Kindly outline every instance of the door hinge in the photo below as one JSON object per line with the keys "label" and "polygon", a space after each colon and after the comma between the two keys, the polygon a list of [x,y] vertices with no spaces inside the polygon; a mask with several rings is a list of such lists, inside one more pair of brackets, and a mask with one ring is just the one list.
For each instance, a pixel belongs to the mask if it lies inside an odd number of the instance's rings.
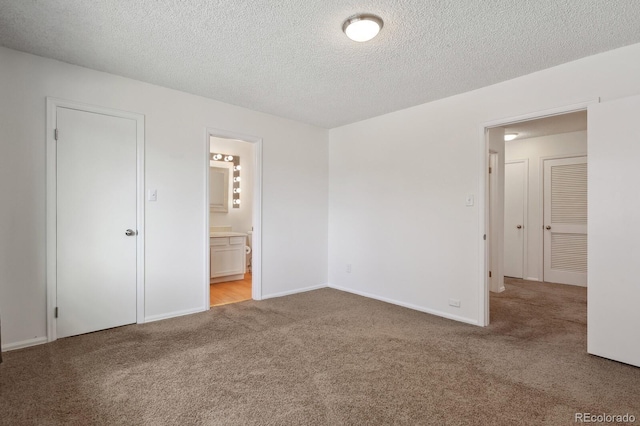
{"label": "door hinge", "polygon": [[57,142],[59,134],[59,133],[57,128],[55,129],[54,130],[54,138]]}
{"label": "door hinge", "polygon": [[58,307],[55,307],[54,310],[54,318],[58,318],[58,315],[59,311]]}
{"label": "door hinge", "polygon": [[487,241],[486,240],[486,234],[483,235],[483,240]]}
{"label": "door hinge", "polygon": [[489,167],[489,172],[491,175],[492,171],[492,167]]}
{"label": "door hinge", "polygon": [[492,271],[489,271],[489,276],[491,279],[492,275]]}

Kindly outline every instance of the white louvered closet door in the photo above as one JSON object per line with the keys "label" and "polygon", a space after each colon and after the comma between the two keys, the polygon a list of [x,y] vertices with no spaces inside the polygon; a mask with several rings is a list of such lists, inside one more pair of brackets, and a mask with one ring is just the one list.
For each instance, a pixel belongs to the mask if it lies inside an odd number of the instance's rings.
{"label": "white louvered closet door", "polygon": [[583,286],[587,286],[587,156],[548,160],[544,160],[544,222],[543,226],[544,240],[544,281],[558,283]]}

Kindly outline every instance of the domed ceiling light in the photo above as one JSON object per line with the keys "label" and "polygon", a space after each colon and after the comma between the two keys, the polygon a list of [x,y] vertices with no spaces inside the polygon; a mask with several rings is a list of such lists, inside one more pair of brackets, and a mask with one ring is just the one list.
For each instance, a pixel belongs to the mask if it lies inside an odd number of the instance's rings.
{"label": "domed ceiling light", "polygon": [[506,133],[504,136],[504,140],[506,141],[510,141],[515,139],[518,137],[518,133]]}
{"label": "domed ceiling light", "polygon": [[359,14],[350,17],[345,21],[342,28],[344,33],[352,40],[358,42],[365,42],[374,38],[383,27],[383,22],[381,18],[375,15],[369,14]]}

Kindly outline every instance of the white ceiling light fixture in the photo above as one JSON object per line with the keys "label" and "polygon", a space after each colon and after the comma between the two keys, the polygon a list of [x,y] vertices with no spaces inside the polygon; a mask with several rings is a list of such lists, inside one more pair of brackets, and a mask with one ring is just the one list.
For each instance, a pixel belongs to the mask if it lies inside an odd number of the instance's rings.
{"label": "white ceiling light fixture", "polygon": [[519,133],[506,133],[504,136],[504,140],[507,141],[511,141],[517,138],[518,134]]}
{"label": "white ceiling light fixture", "polygon": [[344,33],[352,40],[358,42],[365,42],[371,40],[379,33],[383,26],[383,22],[381,18],[375,15],[369,14],[358,14],[350,17],[345,21],[342,28]]}

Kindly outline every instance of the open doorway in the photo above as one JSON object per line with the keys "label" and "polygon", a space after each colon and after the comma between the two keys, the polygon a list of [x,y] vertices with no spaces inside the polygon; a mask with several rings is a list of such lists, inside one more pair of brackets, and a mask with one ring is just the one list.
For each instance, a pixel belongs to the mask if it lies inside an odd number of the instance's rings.
{"label": "open doorway", "polygon": [[254,299],[259,300],[261,295],[260,266],[260,158],[259,154],[261,141],[255,138],[214,131],[207,133],[208,144],[207,161],[207,182],[208,262],[206,299],[209,307],[219,306]]}
{"label": "open doorway", "polygon": [[[586,287],[587,253],[586,234],[587,206],[587,116],[585,106],[579,109],[506,121],[494,126],[486,126],[487,160],[489,164],[486,177],[485,220],[487,232],[487,252],[486,301],[485,321],[489,323],[490,299],[511,286],[518,286],[529,291],[542,290],[544,284],[547,293],[558,288],[547,283],[553,283]],[[575,290],[584,294],[586,316],[586,290]]]}

